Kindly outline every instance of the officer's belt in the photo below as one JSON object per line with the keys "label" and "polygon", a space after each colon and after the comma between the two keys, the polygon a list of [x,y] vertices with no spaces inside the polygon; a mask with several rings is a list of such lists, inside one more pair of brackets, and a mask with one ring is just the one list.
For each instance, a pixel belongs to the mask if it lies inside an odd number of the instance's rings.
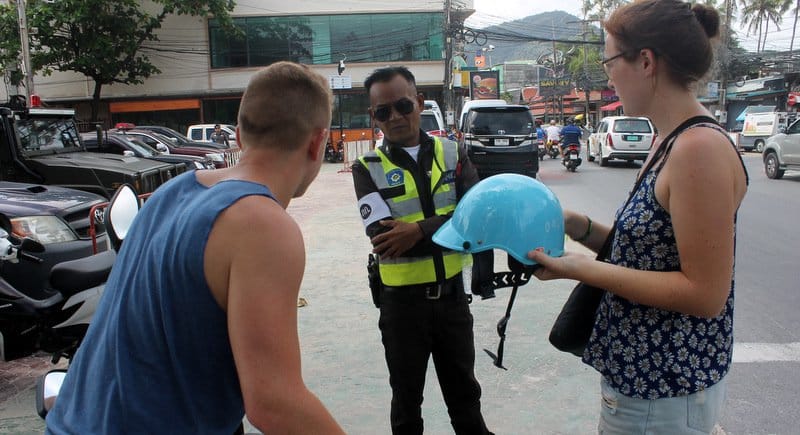
{"label": "officer's belt", "polygon": [[452,278],[447,280],[442,284],[433,283],[403,286],[383,286],[383,294],[392,297],[398,297],[426,299],[433,300],[449,297],[463,293],[463,284],[460,273],[456,278]]}

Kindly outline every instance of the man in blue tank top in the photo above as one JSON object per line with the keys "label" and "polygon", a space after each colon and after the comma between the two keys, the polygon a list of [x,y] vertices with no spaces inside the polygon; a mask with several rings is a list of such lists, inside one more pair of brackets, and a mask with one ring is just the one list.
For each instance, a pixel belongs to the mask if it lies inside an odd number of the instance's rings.
{"label": "man in blue tank top", "polygon": [[55,405],[47,417],[47,434],[171,433],[182,434],[234,434],[245,415],[263,433],[308,433],[335,434],[344,433],[315,395],[308,390],[302,379],[297,324],[297,299],[305,264],[304,242],[298,224],[284,211],[292,198],[301,196],[320,170],[330,123],[332,97],[325,79],[304,66],[282,61],[255,73],[242,96],[236,139],[244,152],[238,165],[225,169],[185,173],[158,189],[139,212],[123,245],[87,335],[73,361]]}

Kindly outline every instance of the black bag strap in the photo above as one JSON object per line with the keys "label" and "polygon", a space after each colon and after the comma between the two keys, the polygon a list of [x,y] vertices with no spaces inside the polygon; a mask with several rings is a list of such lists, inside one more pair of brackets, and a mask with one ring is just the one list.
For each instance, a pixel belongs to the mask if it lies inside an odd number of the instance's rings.
{"label": "black bag strap", "polygon": [[[623,207],[623,209],[627,206],[640,187],[646,176],[657,162],[668,152],[677,136],[685,130],[693,125],[703,123],[709,123],[718,124],[716,120],[708,116],[702,115],[692,117],[684,121],[669,134],[661,143],[659,147],[648,162],[639,173],[637,180],[633,188],[629,193],[628,197]],[[617,224],[616,219],[611,227],[607,237],[602,246],[598,252],[596,260],[604,261],[610,250],[616,229]]]}

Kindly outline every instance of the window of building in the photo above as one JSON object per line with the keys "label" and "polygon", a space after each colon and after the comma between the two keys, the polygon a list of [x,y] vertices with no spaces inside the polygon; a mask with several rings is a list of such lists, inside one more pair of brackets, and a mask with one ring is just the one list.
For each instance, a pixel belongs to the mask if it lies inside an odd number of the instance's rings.
{"label": "window of building", "polygon": [[442,35],[443,13],[398,13],[394,14],[370,14],[235,18],[234,22],[242,31],[243,36],[228,36],[214,19],[209,20],[211,68],[263,66],[282,60],[286,60],[310,64],[332,64],[346,56],[348,62],[418,61],[441,60],[444,45]]}

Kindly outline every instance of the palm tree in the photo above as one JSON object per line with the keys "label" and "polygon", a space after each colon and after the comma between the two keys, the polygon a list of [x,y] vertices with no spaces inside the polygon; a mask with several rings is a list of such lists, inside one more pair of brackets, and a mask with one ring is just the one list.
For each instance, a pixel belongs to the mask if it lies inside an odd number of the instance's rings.
{"label": "palm tree", "polygon": [[[800,0],[796,0],[794,10],[794,16],[793,29],[792,36],[790,42],[790,56],[793,51],[793,45],[795,38],[796,30],[798,22],[798,13],[800,10]],[[791,3],[791,0],[788,0],[789,3]]]}
{"label": "palm tree", "polygon": [[761,52],[765,49],[767,36],[770,22],[774,23],[778,28],[782,21],[782,14],[785,10],[786,0],[740,0],[742,7],[742,20],[745,25],[749,24],[748,33],[758,31],[757,52]]}

